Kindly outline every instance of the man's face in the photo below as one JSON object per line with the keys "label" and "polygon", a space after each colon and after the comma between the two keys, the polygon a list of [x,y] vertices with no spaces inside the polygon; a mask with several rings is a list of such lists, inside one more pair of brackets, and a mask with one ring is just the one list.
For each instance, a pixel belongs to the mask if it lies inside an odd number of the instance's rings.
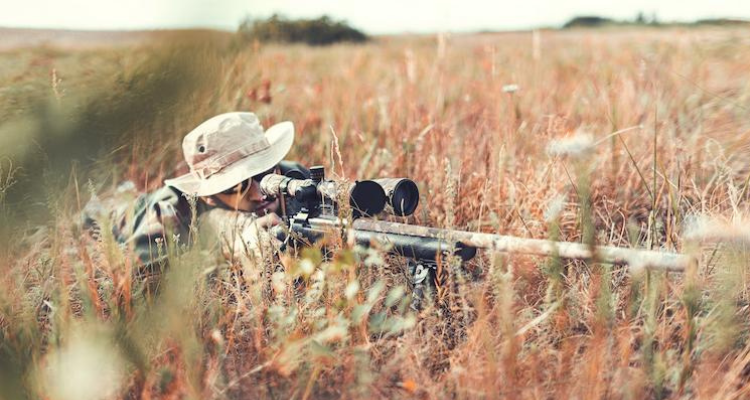
{"label": "man's face", "polygon": [[[260,190],[260,184],[255,180],[250,178],[250,184],[244,192],[241,191],[241,185],[237,185],[235,193],[231,194],[222,193],[214,195],[216,197],[229,207],[240,211],[253,212],[260,216],[270,213],[276,212],[279,206],[278,200],[274,199],[270,200],[264,200]],[[212,199],[208,198],[207,203],[212,204]]]}
{"label": "man's face", "polygon": [[213,206],[221,205],[215,199],[221,200],[223,205],[235,210],[255,213],[260,216],[276,212],[279,207],[279,203],[278,199],[264,200],[260,187],[260,181],[265,175],[278,172],[277,167],[270,169],[239,184],[232,189],[223,192],[215,195],[202,198],[206,203]]}

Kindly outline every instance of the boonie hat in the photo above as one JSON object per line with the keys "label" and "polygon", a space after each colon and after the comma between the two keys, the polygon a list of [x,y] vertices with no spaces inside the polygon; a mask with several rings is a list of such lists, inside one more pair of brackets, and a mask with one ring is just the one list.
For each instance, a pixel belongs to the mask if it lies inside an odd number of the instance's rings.
{"label": "boonie hat", "polygon": [[185,160],[191,172],[176,178],[165,180],[165,184],[176,188],[185,193],[198,196],[209,196],[234,187],[243,181],[270,169],[280,162],[285,157],[292,145],[294,137],[294,125],[288,121],[274,125],[265,131],[255,114],[248,112],[232,112],[214,116],[201,124],[185,136],[182,146]]}

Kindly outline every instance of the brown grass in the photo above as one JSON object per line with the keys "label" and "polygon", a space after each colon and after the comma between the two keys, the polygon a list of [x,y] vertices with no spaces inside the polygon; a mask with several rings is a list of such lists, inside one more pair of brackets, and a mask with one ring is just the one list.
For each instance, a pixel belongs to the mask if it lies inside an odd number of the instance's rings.
{"label": "brown grass", "polygon": [[[362,46],[342,45],[321,48],[251,45],[237,51],[198,46],[167,60],[200,63],[201,82],[182,81],[192,89],[167,112],[150,115],[149,125],[128,125],[117,139],[132,144],[101,163],[83,164],[96,188],[127,177],[141,188],[155,188],[177,163],[180,137],[201,120],[226,110],[253,110],[268,125],[284,120],[294,121],[298,135],[290,158],[323,166],[345,177],[409,176],[419,183],[423,199],[411,223],[522,236],[696,253],[702,259],[698,269],[682,275],[644,271],[630,275],[622,268],[504,254],[484,254],[465,267],[448,262],[441,266],[444,283],[435,303],[417,315],[409,310],[403,261],[344,247],[329,261],[313,251],[284,261],[286,274],[271,265],[246,268],[221,262],[200,246],[174,258],[157,297],[142,296],[140,279],[131,279],[133,267],[112,243],[91,247],[69,224],[80,202],[68,202],[52,212],[47,234],[8,242],[0,306],[0,371],[3,397],[96,398],[97,371],[112,363],[117,396],[124,398],[740,398],[748,397],[748,282],[745,222],[750,138],[747,31],[724,29],[541,32],[537,46],[530,33],[389,38]],[[134,78],[129,85],[102,77],[117,98],[145,88],[138,68],[168,68],[152,52],[112,52],[104,70]],[[82,89],[67,85],[77,66],[56,66],[63,54],[44,57],[61,79],[47,93],[65,106],[92,98]],[[686,239],[685,227],[696,214],[725,220],[723,245]],[[85,199],[88,191],[81,181],[70,179],[64,186]],[[571,138],[589,134],[593,148],[571,146]],[[53,382],[72,380],[70,371],[81,372],[74,390]],[[300,263],[313,263],[316,272],[299,278]],[[717,237],[699,229],[693,238]],[[551,156],[553,142],[566,153]]]}

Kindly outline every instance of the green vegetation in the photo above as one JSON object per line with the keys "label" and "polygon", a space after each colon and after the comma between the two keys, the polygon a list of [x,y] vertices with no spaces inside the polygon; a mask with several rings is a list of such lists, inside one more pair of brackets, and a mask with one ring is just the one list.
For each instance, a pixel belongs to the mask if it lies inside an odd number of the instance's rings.
{"label": "green vegetation", "polygon": [[[222,71],[222,59],[230,58],[234,54],[229,45],[230,36],[194,35],[186,31],[180,36],[168,36],[155,41],[152,45],[134,49],[122,48],[65,52],[46,47],[0,54],[0,58],[8,67],[0,78],[5,82],[0,100],[0,160],[11,160],[16,172],[16,185],[4,197],[16,213],[39,222],[46,221],[55,206],[46,203],[49,199],[58,204],[58,194],[66,188],[73,166],[84,184],[92,164],[127,159],[137,154],[153,156],[155,162],[175,163],[180,157],[165,156],[162,151],[165,147],[179,149],[179,142],[173,142],[175,122],[163,120],[163,114],[175,115],[181,129],[186,129],[201,120],[201,104],[192,104],[185,99],[200,98],[213,103],[219,95],[213,87]],[[110,175],[113,171],[100,168],[99,173]],[[155,150],[154,143],[164,143]]]}
{"label": "green vegetation", "polygon": [[316,19],[304,19],[292,20],[278,15],[274,15],[264,20],[255,20],[248,18],[239,26],[239,33],[242,38],[249,41],[256,40],[263,42],[298,43],[303,43],[311,45],[327,45],[340,42],[366,42],[368,38],[366,34],[350,26],[346,22],[333,20],[327,16],[323,16]]}

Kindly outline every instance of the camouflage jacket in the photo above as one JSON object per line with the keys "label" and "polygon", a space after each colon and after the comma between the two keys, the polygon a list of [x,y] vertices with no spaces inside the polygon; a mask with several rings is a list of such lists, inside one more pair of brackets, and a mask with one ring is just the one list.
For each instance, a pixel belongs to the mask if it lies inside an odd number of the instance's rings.
{"label": "camouflage jacket", "polygon": [[132,182],[127,181],[121,184],[111,196],[101,199],[94,195],[82,212],[82,225],[96,240],[102,240],[102,237],[108,230],[124,252],[132,252],[140,265],[151,265],[166,258],[166,239],[172,244],[183,245],[190,243],[190,228],[196,218],[211,207],[202,202],[191,200],[175,188],[165,186],[153,192],[138,195]]}
{"label": "camouflage jacket", "polygon": [[[167,256],[167,245],[180,247],[192,244],[194,234],[201,216],[213,208],[204,202],[192,199],[173,187],[165,186],[150,193],[138,194],[134,184],[128,181],[120,185],[112,195],[103,200],[94,195],[82,212],[82,225],[96,240],[101,240],[105,230],[111,233],[124,252],[132,252],[139,264],[147,266],[163,261]],[[309,177],[309,171],[296,162],[282,161],[279,165],[283,175],[296,168]],[[223,215],[234,214],[250,214],[239,212],[223,213]],[[242,216],[244,220],[250,216]]]}

